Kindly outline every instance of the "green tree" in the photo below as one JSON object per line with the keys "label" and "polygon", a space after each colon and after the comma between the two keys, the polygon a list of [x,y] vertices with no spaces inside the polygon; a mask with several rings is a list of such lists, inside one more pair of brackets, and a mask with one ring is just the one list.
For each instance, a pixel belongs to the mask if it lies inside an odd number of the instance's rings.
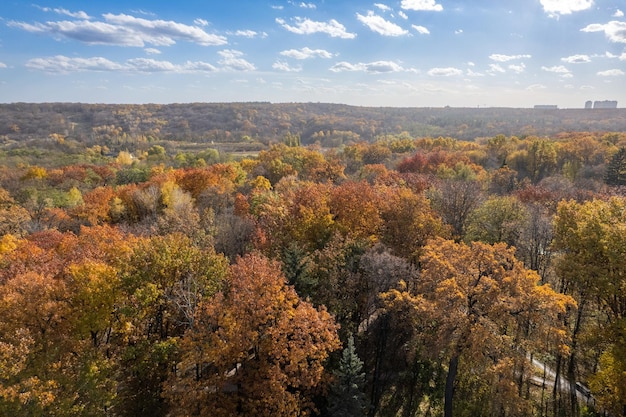
{"label": "green tree", "polygon": [[607,166],[604,178],[605,183],[608,185],[626,185],[626,148],[622,147],[615,155],[613,155],[610,161]]}
{"label": "green tree", "polygon": [[365,380],[365,374],[363,371],[363,363],[358,356],[354,344],[354,339],[351,334],[347,342],[347,346],[344,348],[338,369],[334,372],[335,380],[330,390],[328,412],[331,417],[364,417],[366,414],[366,400],[364,392]]}
{"label": "green tree", "polygon": [[522,204],[516,197],[508,196],[497,196],[495,197],[490,197],[470,214],[467,221],[465,241],[479,241],[491,244],[502,242],[515,246],[521,233],[525,228],[525,224],[528,217],[525,207]]}

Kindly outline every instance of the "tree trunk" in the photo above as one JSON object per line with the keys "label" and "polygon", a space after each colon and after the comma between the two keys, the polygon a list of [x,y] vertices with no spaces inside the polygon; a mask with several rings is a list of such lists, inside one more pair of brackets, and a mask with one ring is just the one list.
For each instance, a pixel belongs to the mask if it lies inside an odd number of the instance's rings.
{"label": "tree trunk", "polygon": [[581,301],[577,312],[575,324],[572,333],[572,341],[571,343],[572,347],[567,370],[567,376],[569,384],[570,406],[570,411],[572,416],[577,417],[580,415],[580,410],[578,406],[576,387],[577,348],[578,340],[578,334],[579,334],[583,318],[583,310],[586,300],[583,294],[581,294]]}
{"label": "tree trunk", "polygon": [[445,391],[444,398],[444,417],[452,417],[453,413],[453,405],[454,385],[458,368],[459,360],[459,353],[454,353],[449,362],[449,367],[446,379]]}

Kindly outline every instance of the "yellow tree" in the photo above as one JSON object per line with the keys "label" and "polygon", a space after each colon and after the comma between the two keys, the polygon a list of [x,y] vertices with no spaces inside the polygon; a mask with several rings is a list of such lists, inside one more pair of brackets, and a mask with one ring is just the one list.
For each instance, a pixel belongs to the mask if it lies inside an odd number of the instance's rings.
{"label": "yellow tree", "polygon": [[324,364],[330,352],[339,348],[336,323],[324,308],[316,309],[308,302],[300,299],[293,288],[287,285],[279,264],[253,253],[240,259],[232,267],[225,289],[199,307],[194,325],[185,335],[180,346],[184,358],[165,385],[165,394],[172,406],[171,411],[173,416],[307,416],[311,410],[311,395],[323,380]]}
{"label": "yellow tree", "polygon": [[[421,258],[422,272],[412,292],[406,287],[383,294],[389,308],[400,311],[411,311],[415,325],[420,329],[420,335],[435,354],[442,354],[449,360],[445,386],[444,413],[446,417],[452,417],[455,383],[460,360],[466,361],[464,368],[487,369],[485,376],[494,390],[491,405],[497,413],[524,415],[528,405],[521,396],[523,380],[515,379],[528,372],[526,354],[545,349],[549,340],[557,348],[565,350],[566,332],[558,317],[576,304],[572,298],[555,292],[548,285],[538,285],[539,277],[536,272],[526,269],[514,256],[514,250],[501,243],[490,245],[477,242],[468,245],[438,238],[429,242]],[[518,389],[510,390],[516,384]]]}
{"label": "yellow tree", "polygon": [[[557,262],[557,272],[565,285],[578,301],[580,307],[573,325],[573,346],[577,348],[584,342],[585,334],[598,335],[608,343],[608,347],[602,355],[599,374],[592,378],[595,382],[592,386],[601,406],[611,410],[619,410],[626,401],[626,390],[598,389],[601,384],[597,382],[613,378],[614,382],[620,380],[618,369],[626,369],[625,356],[614,353],[626,351],[626,255],[626,199],[616,197],[607,201],[593,200],[581,204],[573,201],[560,203],[555,221],[555,238],[554,245],[561,255]],[[578,367],[579,349],[574,349],[569,359],[568,368],[568,376],[573,383]],[[606,317],[604,321],[592,318],[598,310]]]}
{"label": "yellow tree", "polygon": [[[111,407],[117,390],[115,376],[119,337],[122,331],[116,311],[122,301],[118,266],[128,261],[133,239],[108,226],[99,226],[92,228],[83,227],[79,235],[49,232],[30,235],[28,239],[17,240],[0,258],[0,262],[4,267],[0,276],[0,338],[4,343],[0,348],[0,355],[14,358],[15,366],[2,372],[8,377],[1,382],[8,391],[0,401],[0,415],[100,415]],[[18,412],[11,411],[17,406]]]}

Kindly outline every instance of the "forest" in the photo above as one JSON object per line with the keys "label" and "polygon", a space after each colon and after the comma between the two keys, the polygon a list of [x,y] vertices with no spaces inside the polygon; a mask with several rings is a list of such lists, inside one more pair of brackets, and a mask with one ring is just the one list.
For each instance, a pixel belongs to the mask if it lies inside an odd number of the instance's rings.
{"label": "forest", "polygon": [[376,109],[322,104],[108,105],[17,103],[0,107],[0,416],[177,416],[560,417],[623,416],[626,410],[626,112],[622,110],[423,109]]}

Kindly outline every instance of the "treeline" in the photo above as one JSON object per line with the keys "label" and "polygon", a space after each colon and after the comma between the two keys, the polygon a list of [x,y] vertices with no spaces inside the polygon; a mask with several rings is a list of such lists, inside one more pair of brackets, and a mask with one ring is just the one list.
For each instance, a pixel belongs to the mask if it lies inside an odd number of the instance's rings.
{"label": "treeline", "polygon": [[15,103],[0,105],[0,139],[6,143],[31,139],[44,139],[56,134],[91,146],[97,144],[111,147],[123,144],[158,140],[209,143],[259,142],[264,144],[280,142],[286,134],[298,135],[304,144],[318,144],[323,147],[335,147],[356,140],[371,142],[378,136],[406,132],[415,137],[449,136],[464,140],[494,136],[498,134],[525,136],[531,135],[542,136],[568,131],[620,131],[626,123],[626,109],[611,109],[595,110],[573,109],[553,110],[498,108],[377,108],[318,103],[293,103],[281,104],[259,103],[211,103],[123,105],[70,103]]}
{"label": "treeline", "polygon": [[377,136],[375,142],[355,141],[333,149],[301,145],[295,134],[252,155],[232,158],[208,146],[185,152],[150,143],[141,151],[104,152],[100,144],[75,148],[73,164],[59,160],[67,138],[57,138],[36,148],[3,152],[0,173],[0,415],[49,416],[301,416],[619,416],[626,401],[626,218],[624,133],[567,133],[549,137],[497,135],[470,142],[447,137],[414,137],[404,134]]}

